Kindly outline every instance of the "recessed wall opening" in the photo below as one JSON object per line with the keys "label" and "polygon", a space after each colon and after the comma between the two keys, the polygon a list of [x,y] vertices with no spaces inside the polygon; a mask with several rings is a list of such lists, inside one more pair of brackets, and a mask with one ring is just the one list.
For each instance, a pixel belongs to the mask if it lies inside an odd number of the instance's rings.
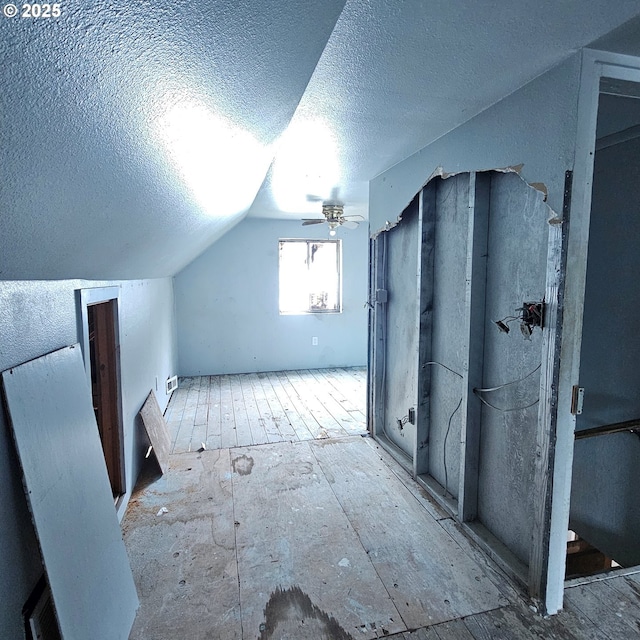
{"label": "recessed wall opening", "polygon": [[109,478],[115,502],[125,493],[122,453],[123,449],[121,423],[118,409],[119,405],[118,374],[115,324],[116,314],[116,300],[111,300],[87,306],[87,313],[92,399]]}

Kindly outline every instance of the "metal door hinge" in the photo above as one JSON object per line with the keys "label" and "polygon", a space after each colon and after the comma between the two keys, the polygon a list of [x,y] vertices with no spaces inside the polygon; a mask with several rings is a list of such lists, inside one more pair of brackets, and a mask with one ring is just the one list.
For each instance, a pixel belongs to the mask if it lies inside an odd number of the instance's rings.
{"label": "metal door hinge", "polygon": [[584,392],[584,388],[574,385],[572,391],[571,413],[574,415],[578,415],[582,414],[583,408]]}

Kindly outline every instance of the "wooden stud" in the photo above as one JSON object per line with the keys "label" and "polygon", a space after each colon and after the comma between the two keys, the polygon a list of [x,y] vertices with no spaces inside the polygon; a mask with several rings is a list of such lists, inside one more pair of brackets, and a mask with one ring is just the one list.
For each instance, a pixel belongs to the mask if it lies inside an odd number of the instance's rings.
{"label": "wooden stud", "polygon": [[428,472],[431,368],[424,363],[431,361],[432,342],[434,287],[435,228],[436,220],[436,181],[432,181],[422,190],[418,201],[419,211],[420,244],[418,252],[417,280],[418,314],[419,345],[416,366],[418,379],[417,386],[416,435],[413,454],[413,471],[414,477]]}
{"label": "wooden stud", "polygon": [[545,325],[543,329],[540,382],[540,393],[533,494],[534,514],[531,549],[529,560],[529,594],[539,602],[542,609],[546,611],[547,603],[546,593],[550,556],[553,480],[555,460],[555,449],[558,409],[558,393],[563,320],[565,274],[566,270],[568,234],[572,181],[572,172],[567,171],[565,178],[565,200],[563,210],[562,224],[549,225],[548,259],[547,263]]}
{"label": "wooden stud", "polygon": [[458,517],[462,522],[476,520],[478,507],[478,483],[480,448],[480,439],[482,404],[472,391],[474,387],[482,386],[484,362],[485,310],[487,266],[487,247],[488,239],[491,174],[471,172],[469,176],[469,208],[466,276],[465,325],[465,334],[467,338],[467,353],[463,370],[463,397],[460,410],[462,414],[460,470],[458,496]]}

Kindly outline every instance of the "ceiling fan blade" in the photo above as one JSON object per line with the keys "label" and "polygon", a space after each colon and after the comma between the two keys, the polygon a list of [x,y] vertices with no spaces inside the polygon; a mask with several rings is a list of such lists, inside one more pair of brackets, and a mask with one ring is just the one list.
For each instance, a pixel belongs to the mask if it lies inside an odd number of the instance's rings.
{"label": "ceiling fan blade", "polygon": [[341,225],[345,228],[350,229],[355,229],[359,226],[359,222],[349,220],[345,220]]}
{"label": "ceiling fan blade", "polygon": [[302,223],[303,226],[317,224],[321,223],[325,223],[327,221],[324,219],[304,219],[303,218]]}
{"label": "ceiling fan blade", "polygon": [[342,217],[345,219],[356,219],[360,221],[364,221],[365,220],[364,216],[357,214],[349,214],[351,215],[346,215]]}

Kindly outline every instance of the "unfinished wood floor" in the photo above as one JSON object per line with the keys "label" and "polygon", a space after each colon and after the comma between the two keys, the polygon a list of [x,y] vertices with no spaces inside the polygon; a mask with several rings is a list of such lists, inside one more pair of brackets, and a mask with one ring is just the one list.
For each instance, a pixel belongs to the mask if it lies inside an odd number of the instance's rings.
{"label": "unfinished wood floor", "polygon": [[[566,611],[545,620],[531,611],[522,595],[460,531],[456,523],[436,506],[402,468],[370,438],[345,435],[339,438],[296,440],[171,454],[169,472],[161,478],[145,477],[132,498],[122,525],[141,604],[130,638],[134,640],[349,640],[385,637],[397,640],[594,639],[615,640],[640,637],[640,579],[638,575],[620,576],[567,589]],[[301,408],[296,414],[307,424],[312,424],[316,414]]]}
{"label": "unfinished wood floor", "polygon": [[207,450],[288,441],[296,441],[359,434],[366,432],[365,416],[366,408],[366,367],[329,369],[181,378],[178,389],[174,392],[165,415],[172,440],[172,454],[198,450],[203,445]]}

